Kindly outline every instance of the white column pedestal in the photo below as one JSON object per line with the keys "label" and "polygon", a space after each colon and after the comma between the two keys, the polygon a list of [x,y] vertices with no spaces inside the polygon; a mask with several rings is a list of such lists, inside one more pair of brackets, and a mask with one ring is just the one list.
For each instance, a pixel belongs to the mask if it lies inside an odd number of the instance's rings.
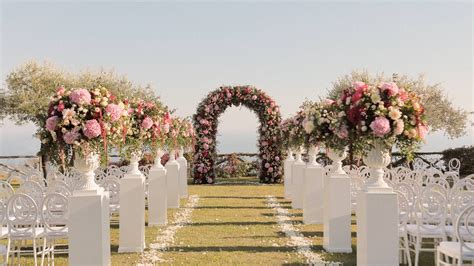
{"label": "white column pedestal", "polygon": [[119,246],[118,253],[133,252],[143,252],[145,245],[145,191],[144,176],[141,174],[126,174],[120,181],[120,213]]}
{"label": "white column pedestal", "polygon": [[399,259],[398,210],[397,195],[393,192],[374,192],[360,191],[357,196],[357,265],[399,265]]}
{"label": "white column pedestal", "polygon": [[179,164],[179,192],[180,198],[187,198],[188,196],[187,177],[187,171],[188,169],[187,164],[187,160],[183,157],[179,157],[177,160]]}
{"label": "white column pedestal", "polygon": [[284,163],[284,197],[287,199],[291,199],[292,195],[292,190],[291,192],[292,186],[292,166],[294,162],[294,158],[293,160],[288,160],[287,158]]}
{"label": "white column pedestal", "polygon": [[69,221],[68,225],[69,247],[69,265],[111,265],[110,252],[110,234],[109,211],[109,194],[99,187],[98,191],[93,192],[75,191],[69,200]]}
{"label": "white column pedestal", "polygon": [[327,252],[344,253],[352,253],[351,242],[351,212],[350,189],[350,178],[345,174],[332,174],[328,179],[328,184],[324,184],[324,213],[323,217],[324,229],[323,247]]}
{"label": "white column pedestal", "polygon": [[304,179],[305,163],[296,161],[292,166],[292,186],[291,190],[292,195],[291,200],[292,198],[292,208],[295,209],[302,209],[303,207],[304,191]]}
{"label": "white column pedestal", "polygon": [[323,186],[323,170],[321,166],[315,166],[309,165],[305,168],[304,189],[303,214],[303,220],[304,224],[321,224],[323,221],[323,201],[324,197],[323,195],[324,191]]}
{"label": "white column pedestal", "polygon": [[166,170],[162,165],[160,168],[151,168],[149,173],[148,212],[148,226],[166,225],[167,221],[167,201]]}
{"label": "white column pedestal", "polygon": [[166,173],[167,195],[167,207],[170,208],[179,208],[179,202],[180,198],[179,191],[179,163],[175,160],[173,161],[169,161],[166,165]]}

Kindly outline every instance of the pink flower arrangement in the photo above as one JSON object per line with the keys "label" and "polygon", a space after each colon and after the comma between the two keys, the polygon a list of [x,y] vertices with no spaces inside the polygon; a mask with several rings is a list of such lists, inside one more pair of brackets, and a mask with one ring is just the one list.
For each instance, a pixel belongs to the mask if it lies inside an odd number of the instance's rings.
{"label": "pink flower arrangement", "polygon": [[82,89],[76,89],[71,92],[69,96],[72,102],[77,104],[79,105],[90,104],[91,102],[91,96],[90,92],[86,89],[80,88]]}

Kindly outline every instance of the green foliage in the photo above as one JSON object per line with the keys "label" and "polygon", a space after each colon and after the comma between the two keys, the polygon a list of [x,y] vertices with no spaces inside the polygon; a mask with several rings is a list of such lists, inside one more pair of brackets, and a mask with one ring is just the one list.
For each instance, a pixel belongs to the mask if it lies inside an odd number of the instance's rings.
{"label": "green foliage", "polygon": [[443,160],[447,163],[452,159],[455,158],[459,159],[461,163],[460,171],[460,175],[462,176],[466,176],[472,174],[474,174],[474,146],[466,146],[462,147],[451,149],[444,150],[442,159]]}
{"label": "green foliage", "polygon": [[[413,78],[406,75],[399,75],[396,82],[400,88],[404,88],[417,94],[420,98],[421,103],[425,108],[426,119],[431,132],[443,131],[451,138],[456,138],[465,135],[468,122],[467,111],[455,106],[447,96],[440,84],[426,84],[424,78],[421,74],[418,78]],[[362,81],[366,83],[376,84],[380,82],[390,82],[393,76],[388,76],[383,73],[372,75],[366,71],[353,71],[351,74],[340,77],[337,81],[333,83],[333,87],[329,92],[328,98],[337,99],[343,90],[351,86],[354,81]]]}

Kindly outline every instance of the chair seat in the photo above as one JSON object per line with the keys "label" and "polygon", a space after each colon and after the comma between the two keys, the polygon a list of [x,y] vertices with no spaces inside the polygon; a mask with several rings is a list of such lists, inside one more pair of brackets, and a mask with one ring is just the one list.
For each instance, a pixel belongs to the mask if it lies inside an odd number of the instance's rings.
{"label": "chair seat", "polygon": [[1,227],[0,232],[0,239],[2,239],[7,238],[8,234],[8,227]]}
{"label": "chair seat", "polygon": [[55,231],[47,230],[45,231],[44,236],[45,237],[50,239],[53,238],[57,239],[60,238],[67,238],[68,236],[68,228],[58,227],[50,227]]}
{"label": "chair seat", "polygon": [[13,231],[10,233],[9,234],[9,238],[14,239],[24,239],[41,238],[44,234],[44,228],[40,227],[36,227],[35,231],[33,236],[29,231],[25,233],[20,231],[18,232]]}
{"label": "chair seat", "polygon": [[417,236],[431,237],[438,238],[442,237],[446,235],[445,231],[441,228],[433,225],[425,225],[421,227],[418,228],[416,224],[408,224],[407,226],[407,230],[408,234],[412,235]]}
{"label": "chair seat", "polygon": [[[460,233],[464,240],[474,241],[474,236],[469,233],[465,226],[461,226],[460,229]],[[450,238],[455,238],[456,236],[455,226],[450,225],[445,227],[446,232],[447,236],[452,237]],[[474,226],[469,226],[469,230],[470,232],[474,232]]]}
{"label": "chair seat", "polygon": [[[452,242],[444,241],[439,244],[438,249],[441,252],[451,257],[460,258],[461,253],[460,255],[461,250],[460,246],[460,242]],[[465,247],[462,248],[463,258],[461,259],[468,260],[474,260],[474,251],[469,249]],[[465,243],[469,248],[474,249],[474,243]]]}

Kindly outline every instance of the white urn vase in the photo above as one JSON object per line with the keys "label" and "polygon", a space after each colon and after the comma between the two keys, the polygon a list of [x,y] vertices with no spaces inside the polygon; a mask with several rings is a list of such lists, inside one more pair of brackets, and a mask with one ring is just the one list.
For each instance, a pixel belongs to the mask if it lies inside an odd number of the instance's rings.
{"label": "white urn vase", "polygon": [[391,160],[389,148],[381,141],[378,140],[374,142],[374,147],[363,157],[363,161],[366,165],[370,167],[370,177],[367,181],[365,185],[365,190],[374,192],[378,191],[383,192],[388,191],[392,191],[392,188],[388,186],[388,185],[383,178],[384,174],[384,168],[389,164]]}
{"label": "white urn vase", "polygon": [[310,146],[308,153],[309,154],[309,158],[308,165],[315,167],[321,166],[317,161],[317,156],[319,149],[317,146],[311,145],[313,146]]}
{"label": "white urn vase", "polygon": [[342,162],[346,157],[348,152],[344,149],[343,151],[339,150],[335,150],[330,148],[327,148],[327,155],[332,161],[332,167],[331,172],[336,175],[341,174],[339,175],[344,175],[346,174],[342,168]]}
{"label": "white urn vase", "polygon": [[128,172],[128,174],[133,175],[141,175],[141,173],[139,169],[139,162],[141,158],[141,151],[132,151],[130,155],[130,164]]}
{"label": "white urn vase", "polygon": [[160,169],[164,169],[164,167],[161,162],[161,159],[164,154],[164,151],[162,149],[158,149],[156,153],[156,156],[154,162],[154,168]]}
{"label": "white urn vase", "polygon": [[296,154],[295,163],[303,163],[302,154],[302,150],[300,147],[298,150],[297,148]]}
{"label": "white urn vase", "polygon": [[74,159],[74,167],[77,171],[79,173],[81,182],[80,183],[76,190],[85,191],[97,191],[99,187],[95,181],[95,175],[94,171],[98,168],[100,164],[99,155],[93,152],[85,154],[86,155],[76,152]]}
{"label": "white urn vase", "polygon": [[294,161],[295,158],[294,158],[292,149],[288,149],[287,154],[287,159],[293,161]]}

